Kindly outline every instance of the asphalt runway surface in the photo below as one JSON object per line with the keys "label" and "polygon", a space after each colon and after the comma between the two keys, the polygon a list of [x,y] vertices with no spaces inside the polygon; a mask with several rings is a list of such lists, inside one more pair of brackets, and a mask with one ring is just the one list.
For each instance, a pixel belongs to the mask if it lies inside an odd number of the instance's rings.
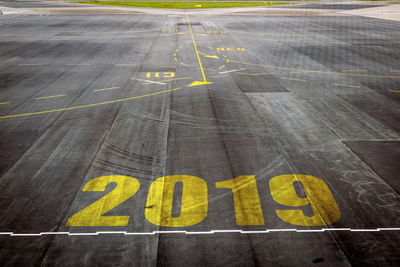
{"label": "asphalt runway surface", "polygon": [[135,14],[131,15],[9,15],[0,17],[0,208],[0,266],[367,266],[396,266],[400,260],[400,136],[400,22],[350,16],[194,15],[182,13],[170,15]]}

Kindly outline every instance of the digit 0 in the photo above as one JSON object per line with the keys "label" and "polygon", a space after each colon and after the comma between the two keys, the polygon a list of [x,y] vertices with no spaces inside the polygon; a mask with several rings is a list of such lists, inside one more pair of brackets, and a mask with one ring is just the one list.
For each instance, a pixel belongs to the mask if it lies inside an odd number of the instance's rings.
{"label": "digit 0", "polygon": [[[161,226],[176,227],[183,227],[198,224],[206,218],[208,210],[208,191],[206,182],[202,179],[198,177],[185,175],[174,175],[172,176],[167,176],[156,179],[151,185],[148,196],[145,212],[146,219],[153,224]],[[176,182],[180,182],[183,184],[181,206],[181,211],[179,217],[172,217],[172,207],[174,194],[174,190]]]}

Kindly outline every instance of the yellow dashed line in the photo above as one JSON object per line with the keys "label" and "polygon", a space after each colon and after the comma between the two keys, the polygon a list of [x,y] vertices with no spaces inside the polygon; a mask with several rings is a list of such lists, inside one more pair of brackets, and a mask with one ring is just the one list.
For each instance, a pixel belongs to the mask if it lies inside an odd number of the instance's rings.
{"label": "yellow dashed line", "polygon": [[181,62],[180,64],[187,67],[191,67],[192,66]]}
{"label": "yellow dashed line", "polygon": [[283,77],[281,77],[281,79],[290,80],[298,81],[305,82],[306,82],[306,80],[293,78]]}
{"label": "yellow dashed line", "polygon": [[137,66],[134,64],[115,64],[113,65],[118,66],[124,67],[127,66],[125,67]]}
{"label": "yellow dashed line", "polygon": [[21,114],[11,115],[0,117],[0,119],[10,118],[27,116],[43,114],[56,112],[72,110],[86,108],[108,104],[126,101],[136,99],[147,97],[174,91],[182,89],[180,88],[174,88],[176,89],[171,89],[154,93],[138,96],[120,99],[109,101],[96,103],[85,105],[71,107],[58,109],[42,111],[38,112],[29,113]]}
{"label": "yellow dashed line", "polygon": [[92,64],[66,64],[64,65],[71,66],[89,66]]}
{"label": "yellow dashed line", "polygon": [[400,91],[396,90],[389,90],[389,92],[400,93]]}
{"label": "yellow dashed line", "polygon": [[178,62],[177,58],[174,58],[175,61]]}
{"label": "yellow dashed line", "polygon": [[109,87],[111,88],[106,88],[93,90],[94,92],[103,91],[110,90],[114,90],[119,88],[121,87]]}
{"label": "yellow dashed line", "polygon": [[379,75],[359,74],[344,73],[332,72],[326,72],[311,70],[305,70],[293,68],[285,67],[274,66],[259,64],[252,63],[235,60],[231,60],[232,62],[239,63],[247,65],[258,66],[268,68],[280,69],[291,70],[302,73],[303,72],[313,73],[328,74],[336,75],[349,76],[369,77],[386,78],[400,78],[400,76],[389,76]]}
{"label": "yellow dashed line", "polygon": [[10,102],[0,102],[0,105],[10,104]]}
{"label": "yellow dashed line", "polygon": [[342,72],[366,72],[369,70],[342,70]]}
{"label": "yellow dashed line", "polygon": [[360,88],[360,86],[356,86],[352,85],[342,84],[332,83],[332,85],[338,86],[349,87],[356,88]]}
{"label": "yellow dashed line", "polygon": [[47,96],[43,97],[39,97],[35,98],[35,100],[39,100],[44,99],[54,98],[66,96],[66,94],[61,94],[59,95]]}
{"label": "yellow dashed line", "polygon": [[197,34],[197,36],[208,36],[208,34]]}
{"label": "yellow dashed line", "polygon": [[223,65],[218,68],[216,69],[219,70],[225,67],[225,65]]}

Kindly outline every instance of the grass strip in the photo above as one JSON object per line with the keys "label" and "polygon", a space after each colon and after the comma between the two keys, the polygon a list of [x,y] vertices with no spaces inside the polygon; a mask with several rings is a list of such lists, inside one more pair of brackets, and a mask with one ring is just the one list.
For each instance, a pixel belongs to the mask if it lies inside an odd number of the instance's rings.
{"label": "grass strip", "polygon": [[88,4],[95,5],[118,6],[139,7],[160,8],[183,9],[211,8],[222,8],[241,7],[264,6],[270,6],[292,4],[296,4],[293,2],[224,2],[186,2],[176,1],[172,2],[166,1],[79,1],[77,2],[70,2],[68,3]]}

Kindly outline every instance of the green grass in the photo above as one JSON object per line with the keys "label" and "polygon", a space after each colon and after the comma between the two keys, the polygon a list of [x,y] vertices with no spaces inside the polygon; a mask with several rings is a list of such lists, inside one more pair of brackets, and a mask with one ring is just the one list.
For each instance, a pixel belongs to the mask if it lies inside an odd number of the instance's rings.
{"label": "green grass", "polygon": [[69,2],[72,3],[88,4],[97,5],[117,6],[140,7],[162,8],[183,9],[209,8],[221,8],[240,7],[263,6],[283,5],[288,4],[296,4],[293,2],[224,2],[186,2],[176,1],[172,2],[160,1],[81,1],[77,2]]}

